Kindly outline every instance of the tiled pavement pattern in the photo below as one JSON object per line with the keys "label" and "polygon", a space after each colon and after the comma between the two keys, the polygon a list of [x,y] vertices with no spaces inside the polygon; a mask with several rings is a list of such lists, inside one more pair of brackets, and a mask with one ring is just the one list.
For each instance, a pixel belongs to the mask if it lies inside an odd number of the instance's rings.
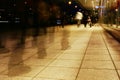
{"label": "tiled pavement pattern", "polygon": [[12,39],[11,40],[10,35],[6,38],[5,45],[8,50],[9,48],[9,52],[3,53],[1,49],[0,52],[0,80],[120,80],[120,44],[116,41],[99,26],[99,25],[95,27],[89,28],[90,27],[85,28],[81,25],[79,28],[75,25],[68,25],[64,27],[66,28],[55,27],[57,28],[52,28],[52,27],[48,29],[48,33],[34,38],[31,36],[27,36],[25,45],[22,47],[18,45],[16,45],[19,41],[19,37]]}

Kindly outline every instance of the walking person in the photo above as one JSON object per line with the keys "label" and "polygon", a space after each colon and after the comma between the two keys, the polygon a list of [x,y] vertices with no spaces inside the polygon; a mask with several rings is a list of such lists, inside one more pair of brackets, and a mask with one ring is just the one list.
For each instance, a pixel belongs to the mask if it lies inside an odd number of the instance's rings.
{"label": "walking person", "polygon": [[83,17],[82,22],[83,23],[85,28],[86,28],[87,24],[87,14],[85,13]]}
{"label": "walking person", "polygon": [[77,27],[79,27],[81,23],[82,17],[83,19],[83,14],[81,12],[77,12],[75,18],[77,21]]}
{"label": "walking person", "polygon": [[89,15],[87,21],[90,27],[92,27],[92,22],[90,17]]}

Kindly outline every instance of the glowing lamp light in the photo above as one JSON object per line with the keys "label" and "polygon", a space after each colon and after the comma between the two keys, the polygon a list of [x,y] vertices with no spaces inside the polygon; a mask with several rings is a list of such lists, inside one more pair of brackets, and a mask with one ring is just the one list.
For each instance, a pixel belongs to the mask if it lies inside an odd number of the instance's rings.
{"label": "glowing lamp light", "polygon": [[79,7],[77,6],[76,4],[75,8]]}
{"label": "glowing lamp light", "polygon": [[71,5],[72,3],[73,2],[69,1],[68,4]]}
{"label": "glowing lamp light", "polygon": [[98,7],[100,6],[95,6],[96,9],[100,8]]}

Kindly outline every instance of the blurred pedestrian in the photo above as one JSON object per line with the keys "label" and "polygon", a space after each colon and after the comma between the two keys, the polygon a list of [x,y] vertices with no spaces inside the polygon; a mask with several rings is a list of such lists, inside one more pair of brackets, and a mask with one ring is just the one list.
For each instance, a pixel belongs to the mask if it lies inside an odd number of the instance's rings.
{"label": "blurred pedestrian", "polygon": [[83,19],[83,14],[81,12],[77,12],[75,18],[77,21],[77,26],[79,27],[81,23],[82,17]]}
{"label": "blurred pedestrian", "polygon": [[84,25],[85,28],[87,25],[87,14],[85,13],[83,17],[82,22]]}
{"label": "blurred pedestrian", "polygon": [[92,27],[92,23],[91,18],[89,15],[87,21],[90,27]]}

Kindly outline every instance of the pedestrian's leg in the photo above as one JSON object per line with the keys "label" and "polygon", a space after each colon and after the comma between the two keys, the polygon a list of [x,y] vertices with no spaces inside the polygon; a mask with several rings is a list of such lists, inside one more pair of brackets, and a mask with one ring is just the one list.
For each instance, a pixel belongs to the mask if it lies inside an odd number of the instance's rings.
{"label": "pedestrian's leg", "polygon": [[86,28],[87,23],[84,23],[84,27]]}
{"label": "pedestrian's leg", "polygon": [[92,27],[92,23],[90,21],[90,27]]}
{"label": "pedestrian's leg", "polygon": [[78,20],[78,28],[80,25],[80,20]]}

